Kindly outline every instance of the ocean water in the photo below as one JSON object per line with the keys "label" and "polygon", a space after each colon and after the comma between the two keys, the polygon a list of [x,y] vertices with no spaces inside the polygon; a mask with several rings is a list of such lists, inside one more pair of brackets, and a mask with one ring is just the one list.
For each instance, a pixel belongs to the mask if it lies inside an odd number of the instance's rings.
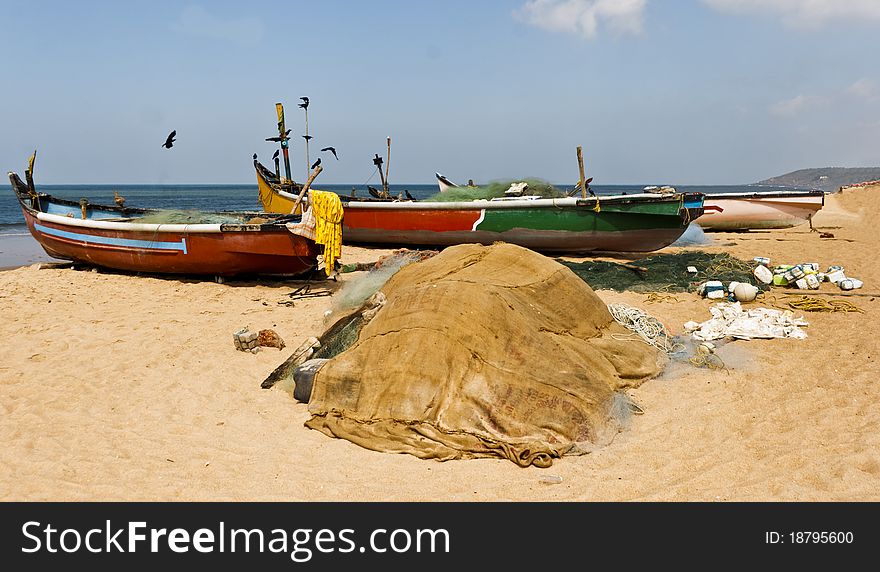
{"label": "ocean water", "polygon": [[[214,211],[260,211],[257,186],[253,185],[37,185],[38,190],[58,197],[77,201],[81,198],[88,198],[91,203],[113,205],[114,190],[125,197],[127,206],[143,208]],[[0,235],[24,235],[28,234],[18,202],[9,185],[1,185],[0,190]],[[677,190],[684,192],[701,192],[707,194],[730,192],[748,192],[778,190],[782,188],[751,185],[716,185],[712,186],[676,186]],[[406,189],[415,199],[424,199],[438,192],[437,184],[392,185],[389,189],[394,196]],[[641,192],[645,184],[627,185],[596,185],[590,187],[599,195]],[[370,197],[364,185],[337,185],[320,185],[321,190],[329,190],[348,196],[354,187],[359,197]],[[561,189],[570,189],[569,185],[556,185]]]}

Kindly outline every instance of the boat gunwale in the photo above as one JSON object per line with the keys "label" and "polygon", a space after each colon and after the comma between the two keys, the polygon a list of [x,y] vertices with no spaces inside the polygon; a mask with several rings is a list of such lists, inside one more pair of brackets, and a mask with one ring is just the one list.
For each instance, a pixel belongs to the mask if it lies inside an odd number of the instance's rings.
{"label": "boat gunwale", "polygon": [[[286,224],[292,222],[299,222],[301,216],[261,212],[239,211],[213,211],[205,214],[219,214],[231,216],[272,217],[265,223],[138,223],[137,219],[126,215],[130,214],[145,215],[163,211],[159,209],[151,209],[106,205],[95,203],[88,203],[87,207],[96,210],[119,213],[124,220],[80,219],[38,210],[28,203],[32,196],[16,173],[9,171],[8,176],[20,205],[30,216],[37,220],[64,226],[110,231],[211,234],[230,232],[257,232],[288,231]],[[72,207],[82,207],[79,202],[54,196],[39,191],[36,196],[38,201]]]}
{"label": "boat gunwale", "polygon": [[586,199],[571,197],[494,201],[487,199],[481,199],[469,201],[364,201],[348,200],[343,202],[345,206],[356,209],[369,208],[419,210],[483,210],[535,208],[553,208],[576,207],[594,208],[597,203],[601,205],[639,203],[637,204],[656,203],[680,203],[689,195],[697,195],[701,193],[686,193],[664,196],[659,196],[648,193],[627,195],[612,195]]}
{"label": "boat gunwale", "polygon": [[716,193],[706,194],[706,200],[719,199],[757,199],[780,198],[808,198],[813,197],[822,198],[823,204],[825,196],[829,193],[819,190],[793,191],[769,191],[747,192]]}

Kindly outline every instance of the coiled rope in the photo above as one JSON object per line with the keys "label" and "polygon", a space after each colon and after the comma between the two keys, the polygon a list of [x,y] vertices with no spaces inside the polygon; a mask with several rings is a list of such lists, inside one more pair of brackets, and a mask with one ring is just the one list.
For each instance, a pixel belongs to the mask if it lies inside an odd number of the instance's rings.
{"label": "coiled rope", "polygon": [[667,353],[675,353],[683,349],[683,345],[673,342],[665,326],[657,319],[651,316],[642,310],[637,308],[618,303],[608,305],[609,311],[616,322],[624,326],[639,337],[615,335],[611,336],[618,340],[630,340],[639,339]]}
{"label": "coiled rope", "polygon": [[790,296],[787,303],[791,308],[811,312],[852,312],[865,313],[862,309],[849,301],[843,300],[828,300],[804,295],[798,297]]}

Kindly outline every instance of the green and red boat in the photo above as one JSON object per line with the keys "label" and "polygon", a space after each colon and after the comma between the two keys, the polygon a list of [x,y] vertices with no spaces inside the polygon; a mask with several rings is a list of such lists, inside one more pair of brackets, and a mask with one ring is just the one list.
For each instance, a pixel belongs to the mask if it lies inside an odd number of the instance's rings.
{"label": "green and red boat", "polygon": [[[356,199],[344,196],[343,243],[379,244],[399,247],[422,246],[446,246],[464,243],[489,244],[502,241],[544,252],[649,252],[669,246],[681,236],[691,222],[703,213],[703,195],[699,193],[678,193],[667,195],[642,193],[638,194],[589,197],[538,198],[517,196],[455,202],[388,199]],[[290,213],[296,202],[296,189],[255,160],[260,201],[266,212]]]}

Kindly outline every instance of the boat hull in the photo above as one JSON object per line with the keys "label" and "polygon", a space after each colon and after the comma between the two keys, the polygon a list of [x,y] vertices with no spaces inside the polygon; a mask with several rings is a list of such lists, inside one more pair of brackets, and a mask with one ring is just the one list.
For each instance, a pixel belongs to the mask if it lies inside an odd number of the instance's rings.
{"label": "boat hull", "polygon": [[446,246],[465,243],[491,244],[498,241],[508,242],[536,250],[550,252],[624,251],[638,252],[656,250],[669,245],[679,238],[685,229],[676,208],[668,209],[668,216],[657,212],[612,212],[610,206],[603,206],[604,211],[597,213],[588,207],[569,206],[560,208],[527,207],[502,209],[474,208],[451,210],[423,208],[386,208],[348,203],[343,224],[343,237],[350,242],[364,243],[430,246]]}
{"label": "boat hull", "polygon": [[[162,274],[230,276],[249,274],[296,275],[315,268],[320,247],[312,240],[291,232],[285,224],[301,220],[298,216],[261,215],[259,221],[250,222],[183,224],[139,222],[156,211],[90,204],[86,200],[80,203],[37,193],[30,184],[26,185],[15,173],[9,173],[10,181],[18,199],[29,232],[51,257],[118,270]],[[220,213],[222,220],[253,221],[254,213],[228,213]]]}
{"label": "boat hull", "polygon": [[[447,246],[466,243],[490,244],[501,240],[543,252],[650,252],[670,245],[682,235],[688,224],[702,213],[702,194],[669,196],[641,195],[579,199],[575,198],[452,202],[386,201],[352,200],[344,196],[343,243],[407,246]],[[274,190],[257,169],[261,203],[267,212],[290,212],[294,202]]]}
{"label": "boat hull", "polygon": [[728,231],[790,228],[807,222],[824,206],[824,193],[820,191],[801,193],[756,193],[745,195],[729,195],[719,196],[707,195],[704,202],[704,213],[695,222],[705,230],[714,231]]}
{"label": "boat hull", "polygon": [[169,232],[134,231],[76,226],[56,220],[52,216],[39,218],[24,210],[24,215],[30,232],[51,257],[118,270],[149,273],[230,276],[242,274],[266,274],[293,275],[302,273],[314,267],[318,250],[314,243],[292,234],[284,226],[272,231],[245,230],[208,232],[173,231]]}

